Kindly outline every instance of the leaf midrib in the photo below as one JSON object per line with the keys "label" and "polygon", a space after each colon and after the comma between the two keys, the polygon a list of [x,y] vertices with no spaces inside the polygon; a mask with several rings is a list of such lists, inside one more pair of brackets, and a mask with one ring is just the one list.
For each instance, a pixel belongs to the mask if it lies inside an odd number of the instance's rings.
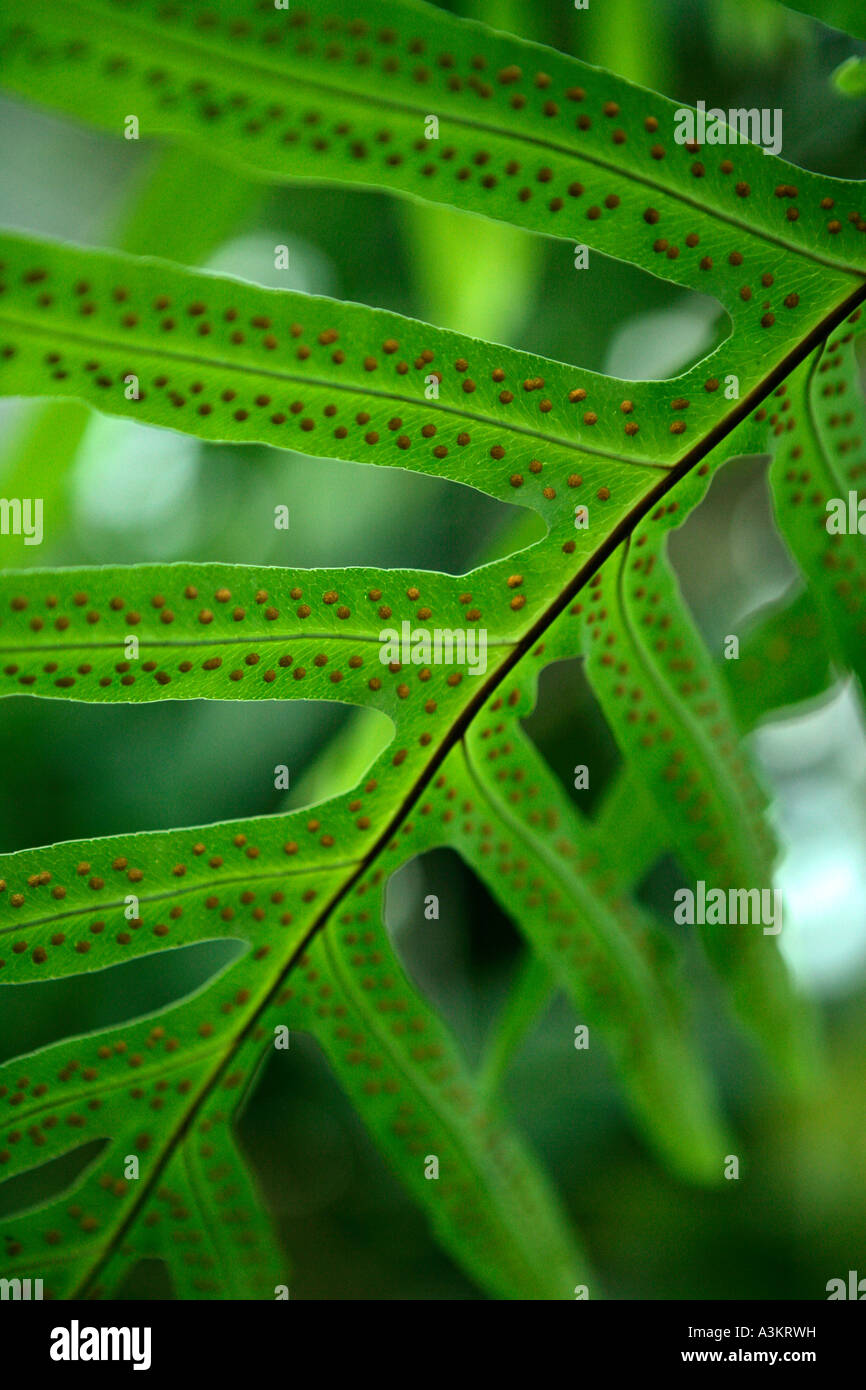
{"label": "leaf midrib", "polygon": [[[207,883],[201,882],[164,892],[147,895],[141,893],[135,894],[140,904],[151,904],[176,899],[196,893],[243,884],[332,872],[338,869],[354,867],[360,860],[352,859],[328,864],[315,864],[281,870],[275,867],[269,872],[251,872],[229,878],[215,878]],[[116,908],[123,908],[127,903],[125,898],[116,901],[96,899],[88,905],[69,909],[31,920],[22,916],[7,926],[0,927],[0,936],[19,934],[23,931],[82,916],[89,916]],[[200,940],[240,940],[246,942],[251,939],[226,933],[202,938]],[[39,977],[44,980],[69,977],[46,974]],[[183,949],[172,944],[163,949]]]}
{"label": "leaf midrib", "polygon": [[[218,1037],[216,1042],[209,1045],[203,1042],[195,1045],[175,1062],[161,1058],[154,1058],[152,1066],[138,1068],[136,1074],[140,1076],[157,1075],[161,1078],[168,1074],[182,1071],[193,1063],[205,1059],[212,1053],[218,1050]],[[56,1112],[58,1099],[49,1097],[19,1113],[22,1123],[43,1114]],[[106,1081],[95,1089],[101,1096],[129,1088],[131,1077],[120,1075]],[[83,1102],[94,1093],[94,1087],[89,1085],[87,1089],[71,1089],[64,1092],[62,1101],[64,1105]],[[110,1134],[90,1133],[86,1140],[105,1138],[110,1147],[114,1147],[119,1140]],[[206,988],[231,970],[231,963],[207,984],[205,989],[193,992],[188,998],[204,993]],[[157,1010],[140,1016],[136,1023],[159,1017],[163,1011]],[[34,1053],[8,1059],[15,1062],[24,1061],[29,1056],[38,1056],[40,1049]],[[171,1149],[171,1142],[167,1140],[166,1148]],[[62,1157],[73,1150],[64,1150]],[[65,1041],[81,1040],[81,1037]]]}
{"label": "leaf midrib", "polygon": [[[274,643],[296,642],[305,640],[321,642],[340,641],[355,645],[361,642],[381,646],[379,636],[353,633],[350,629],[343,632],[307,632],[302,630],[294,634],[267,634],[239,637],[161,641],[156,638],[139,638],[139,650],[150,650],[166,648],[183,650],[193,647],[207,648],[217,646],[240,645],[249,646],[252,640],[258,646]],[[37,642],[23,645],[7,646],[0,640],[0,653],[30,653],[115,651],[122,646],[124,638],[120,638],[115,642],[89,642],[78,640],[62,643],[41,644]],[[517,638],[492,638],[488,636],[487,647],[512,647]],[[294,575],[298,571],[285,571]],[[420,574],[436,572],[419,571]],[[133,700],[126,703],[138,703]]]}
{"label": "leaf midrib", "polygon": [[[477,767],[475,759],[464,738],[463,745],[465,766],[478,794],[490,805],[493,812],[510,831],[515,838],[530,846],[538,858],[572,901],[578,902],[577,891],[580,882],[567,865],[563,865],[540,838],[533,835],[505,803],[494,788],[489,787]],[[603,941],[605,948],[623,969],[629,971],[629,984],[634,990],[647,985],[645,964],[627,936],[611,937],[595,918],[590,930]],[[629,956],[628,962],[623,958]]]}
{"label": "leaf midrib", "polygon": [[817,416],[814,389],[819,367],[824,358],[826,348],[811,364],[803,385],[805,408],[812,436],[816,442],[818,452],[823,461],[826,471],[841,492],[848,490],[849,482],[844,476],[839,474],[836,461],[832,457],[827,445],[826,432]]}
{"label": "leaf midrib", "polygon": [[[634,659],[646,682],[662,702],[666,696],[676,711],[680,724],[699,747],[703,747],[707,755],[707,764],[713,767],[716,781],[727,783],[727,787],[720,798],[726,808],[731,803],[736,804],[738,799],[735,785],[726,759],[716,757],[713,750],[706,747],[706,735],[700,722],[686,701],[682,699],[673,686],[665,687],[657,669],[653,665],[635,624],[625,590],[627,562],[630,550],[630,538],[625,542],[615,583],[617,604],[624,630],[632,646]],[[669,838],[677,845],[676,829],[664,814]],[[754,837],[747,835],[750,848]],[[740,827],[735,827],[732,833],[739,833]]]}
{"label": "leaf midrib", "polygon": [[[178,362],[198,368],[276,380],[296,386],[316,387],[329,391],[374,398],[416,408],[421,408],[421,398],[373,387],[365,383],[353,384],[332,379],[298,375],[268,367],[228,361],[217,357],[179,351],[175,349],[102,335],[95,336],[37,322],[29,318],[3,312],[0,316],[0,325],[10,325],[31,336],[38,336],[55,342],[61,340],[85,347],[118,350],[155,358],[159,361]],[[439,399],[428,401],[424,398],[425,407],[488,427],[513,432],[547,444],[629,465],[644,467],[657,471],[667,466],[640,455],[629,457],[582,442],[551,434],[492,415],[483,414],[452,406]],[[292,448],[269,436],[261,442],[280,448]],[[123,411],[124,418],[134,418],[134,413]],[[70,390],[67,394],[92,402]]]}
{"label": "leaf midrib", "polygon": [[[389,1057],[393,1066],[411,1087],[421,1092],[432,1111],[442,1119],[456,1149],[463,1154],[464,1161],[469,1169],[482,1165],[478,1156],[474,1156],[460,1132],[443,1112],[439,1099],[434,1088],[424,1075],[410,1074],[403,1059],[383,1025],[383,1016],[374,1014],[365,1015],[367,1025],[376,1037],[380,1047]],[[326,935],[324,948],[333,970],[339,979],[346,994],[364,1015],[363,1002],[351,973],[346,969],[330,938]],[[522,1267],[528,1267],[531,1279],[533,1273],[531,1264],[521,1249],[519,1257],[512,1268],[519,1280]],[[514,1254],[509,1247],[504,1252],[507,1257]]]}
{"label": "leaf midrib", "polygon": [[[179,1154],[181,1166],[187,1180],[188,1187],[198,1210],[200,1222],[206,1233],[212,1250],[220,1265],[224,1264],[224,1251],[218,1237],[219,1222],[214,1220],[214,1212],[213,1203],[207,1201],[207,1190],[202,1184],[199,1166],[193,1162],[193,1156],[188,1147],[184,1145]],[[228,1280],[232,1280],[233,1264],[230,1259],[229,1269],[224,1271]]]}

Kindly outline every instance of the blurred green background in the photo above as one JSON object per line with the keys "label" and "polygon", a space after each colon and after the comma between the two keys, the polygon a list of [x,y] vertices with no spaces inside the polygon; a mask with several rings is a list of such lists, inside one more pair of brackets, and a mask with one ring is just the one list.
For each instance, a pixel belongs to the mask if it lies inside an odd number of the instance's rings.
{"label": "blurred green background", "polygon": [[[824,1298],[827,1280],[866,1267],[866,1008],[866,742],[862,707],[851,685],[839,683],[820,704],[770,721],[752,738],[784,849],[778,877],[787,901],[783,951],[826,1020],[828,1078],[812,1102],[787,1100],[725,1016],[705,965],[684,940],[698,1043],[712,1063],[736,1136],[742,1176],[710,1194],[685,1188],[658,1168],[635,1136],[601,1050],[574,1051],[572,1012],[557,998],[512,1063],[504,1090],[513,1115],[544,1159],[580,1229],[607,1295],[620,1298]],[[191,179],[188,160],[164,145],[110,139],[5,100],[0,105],[0,223],[40,234],[168,256],[263,283],[377,305],[622,377],[663,377],[681,371],[727,335],[727,319],[716,302],[592,253],[588,271],[574,271],[572,246],[476,220],[466,238],[466,217],[368,192],[322,187],[258,188],[203,162]],[[45,497],[46,543],[36,552],[13,537],[0,539],[3,567],[190,559],[285,565],[399,565],[459,572],[542,535],[534,515],[443,480],[251,447],[203,445],[182,437],[61,407],[4,401],[0,417],[0,493]],[[385,721],[332,705],[197,703],[104,707],[18,697],[0,703],[0,852],[72,838],[265,814],[340,790],[387,736]],[[866,47],[765,0],[592,0],[587,11],[529,0],[454,0],[448,7],[555,46],[689,103],[784,109],[784,158],[826,174],[866,178],[866,100],[842,96],[829,81],[834,68]],[[432,1242],[424,1221],[384,1166],[312,1043],[294,1036],[290,1052],[271,1056],[239,1130],[293,1262],[292,1298],[478,1298],[478,1293]],[[521,957],[517,933],[454,855],[444,851],[407,865],[389,886],[389,927],[410,972],[477,1062]],[[713,644],[790,585],[795,574],[772,527],[763,460],[732,462],[674,540],[673,558],[699,627]],[[215,942],[70,981],[0,988],[0,1058],[157,1007],[201,985],[234,949]],[[579,761],[593,764],[592,810],[619,757],[576,661],[547,671],[529,731],[572,795],[570,769]],[[642,886],[642,897],[668,917],[676,869],[661,863]],[[0,1214],[29,1205],[40,1191],[38,1177],[0,1184]],[[162,1270],[142,1265],[128,1282],[127,1297],[170,1295]],[[291,768],[289,801],[273,788],[275,765]],[[423,920],[424,893],[440,895],[440,921]],[[290,272],[273,271],[275,244],[290,247]],[[290,531],[273,530],[275,504],[290,506]],[[74,1163],[46,1174],[55,1191],[71,1180]]]}

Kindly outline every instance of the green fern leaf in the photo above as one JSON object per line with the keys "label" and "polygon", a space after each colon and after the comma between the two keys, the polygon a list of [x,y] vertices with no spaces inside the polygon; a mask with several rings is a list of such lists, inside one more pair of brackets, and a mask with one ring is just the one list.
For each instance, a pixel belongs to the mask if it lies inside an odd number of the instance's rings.
{"label": "green fern leaf", "polygon": [[857,0],[786,0],[786,4],[791,8],[804,12],[832,27],[860,37],[866,37],[866,27],[863,20],[863,11]]}
{"label": "green fern leaf", "polygon": [[[834,657],[842,669],[850,668],[866,685],[866,548],[858,523],[861,518],[857,508],[866,461],[866,423],[853,348],[853,329],[838,335],[793,374],[780,401],[781,408],[769,415],[775,422],[770,443],[774,454],[770,477],[779,529],[801,568],[821,614]],[[837,530],[834,523],[834,504],[844,530]]]}
{"label": "green fern leaf", "polygon": [[[603,1043],[637,1123],[662,1159],[687,1179],[718,1181],[729,1142],[692,1043],[672,938],[634,900],[640,877],[670,851],[688,876],[724,886],[769,884],[775,848],[764,821],[765,798],[737,742],[769,709],[822,693],[837,669],[862,673],[862,542],[819,526],[834,489],[857,490],[861,467],[852,340],[866,290],[863,184],[811,175],[746,144],[725,158],[674,141],[676,104],[572,59],[408,0],[369,0],[360,19],[340,0],[284,11],[227,0],[179,5],[106,0],[14,0],[0,22],[6,90],[121,135],[132,111],[144,135],[171,135],[256,179],[337,181],[384,189],[580,243],[719,300],[732,335],[675,381],[626,382],[361,305],[272,290],[169,263],[4,234],[0,239],[0,395],[68,398],[36,427],[43,432],[63,408],[70,459],[78,426],[68,401],[215,442],[252,442],[448,478],[541,515],[545,539],[465,574],[200,564],[13,570],[0,578],[0,693],[111,703],[177,699],[325,699],[379,711],[391,725],[387,746],[352,748],[353,788],[278,816],[82,841],[0,855],[0,984],[64,978],[222,939],[240,953],[194,994],[151,1015],[49,1046],[0,1066],[0,1173],[11,1178],[77,1155],[83,1167],[60,1194],[0,1221],[9,1272],[42,1275],[54,1297],[115,1295],[136,1259],[164,1259],[181,1298],[275,1298],[291,1281],[232,1131],[278,1029],[308,1030],[443,1245],[480,1288],[500,1298],[569,1298],[591,1276],[547,1179],[491,1091],[551,979]],[[479,1077],[407,978],[382,925],[388,879],[419,852],[455,847],[522,931],[532,957]],[[734,453],[761,452],[770,432],[778,523],[809,585],[744,636],[743,667],[733,676],[702,645],[666,557],[667,534],[701,501],[713,471]],[[580,655],[626,762],[595,822],[578,812],[523,730],[544,667]],[[772,941],[750,928],[701,933],[734,1010],[782,1070],[802,1080],[810,1064],[809,1025]],[[398,638],[418,623],[459,635],[466,645],[451,662],[404,650]],[[815,669],[784,661],[784,642],[808,637]],[[193,259],[182,235],[153,250]],[[757,697],[755,672],[786,666]]]}

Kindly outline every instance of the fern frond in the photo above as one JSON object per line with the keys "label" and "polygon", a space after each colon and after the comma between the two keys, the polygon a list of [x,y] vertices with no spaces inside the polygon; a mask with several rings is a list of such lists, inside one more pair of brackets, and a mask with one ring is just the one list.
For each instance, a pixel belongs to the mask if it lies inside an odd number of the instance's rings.
{"label": "fern frond", "polygon": [[[545,539],[462,575],[366,568],[306,570],[213,564],[16,569],[0,577],[0,693],[100,702],[188,699],[322,699],[375,709],[391,722],[388,746],[353,751],[356,786],[284,814],[195,828],[88,839],[0,856],[0,983],[65,978],[208,941],[235,941],[240,954],[195,993],[150,1016],[57,1043],[0,1066],[0,1174],[17,1177],[98,1140],[67,1192],[0,1221],[10,1273],[38,1273],[54,1297],[115,1294],[135,1259],[164,1258],[182,1298],[271,1298],[289,1284],[288,1261],[272,1237],[232,1129],[278,1029],[308,1030],[443,1245],[480,1288],[500,1298],[567,1298],[591,1276],[546,1178],[491,1089],[551,982],[565,991],[606,1049],[637,1122],[662,1159],[687,1179],[717,1181],[729,1143],[689,1031],[673,937],[634,901],[640,880],[662,854],[673,853],[685,874],[723,887],[768,885],[775,858],[763,791],[738,741],[767,712],[822,694],[838,671],[863,673],[864,555],[860,536],[829,536],[823,520],[833,490],[859,492],[866,421],[856,400],[853,338],[866,294],[864,184],[809,174],[744,143],[727,157],[674,140],[675,103],[575,60],[408,0],[369,0],[360,18],[344,0],[316,0],[288,11],[234,1],[12,0],[0,22],[6,90],[120,135],[131,111],[145,136],[172,135],[193,153],[207,152],[252,179],[343,182],[392,191],[579,243],[719,300],[732,335],[674,381],[624,381],[369,307],[256,286],[161,260],[0,235],[0,395],[63,398],[40,418],[12,476],[18,480],[51,429],[62,429],[58,457],[71,461],[84,417],[72,402],[209,441],[262,444],[442,477],[540,513]],[[389,876],[417,853],[454,847],[521,929],[531,956],[479,1076],[405,974],[381,921]],[[734,672],[702,645],[666,555],[667,535],[701,500],[716,467],[769,445],[778,522],[808,586],[759,617]],[[593,822],[577,810],[523,730],[545,666],[580,655],[626,763]],[[773,941],[751,928],[704,927],[701,938],[735,1012],[781,1070],[802,1080],[810,1066],[809,1024]],[[220,214],[156,247],[146,198],[127,244],[188,260],[219,236]],[[440,661],[398,643],[415,626],[484,639],[484,660]],[[243,199],[236,186],[221,203],[235,219]]]}

